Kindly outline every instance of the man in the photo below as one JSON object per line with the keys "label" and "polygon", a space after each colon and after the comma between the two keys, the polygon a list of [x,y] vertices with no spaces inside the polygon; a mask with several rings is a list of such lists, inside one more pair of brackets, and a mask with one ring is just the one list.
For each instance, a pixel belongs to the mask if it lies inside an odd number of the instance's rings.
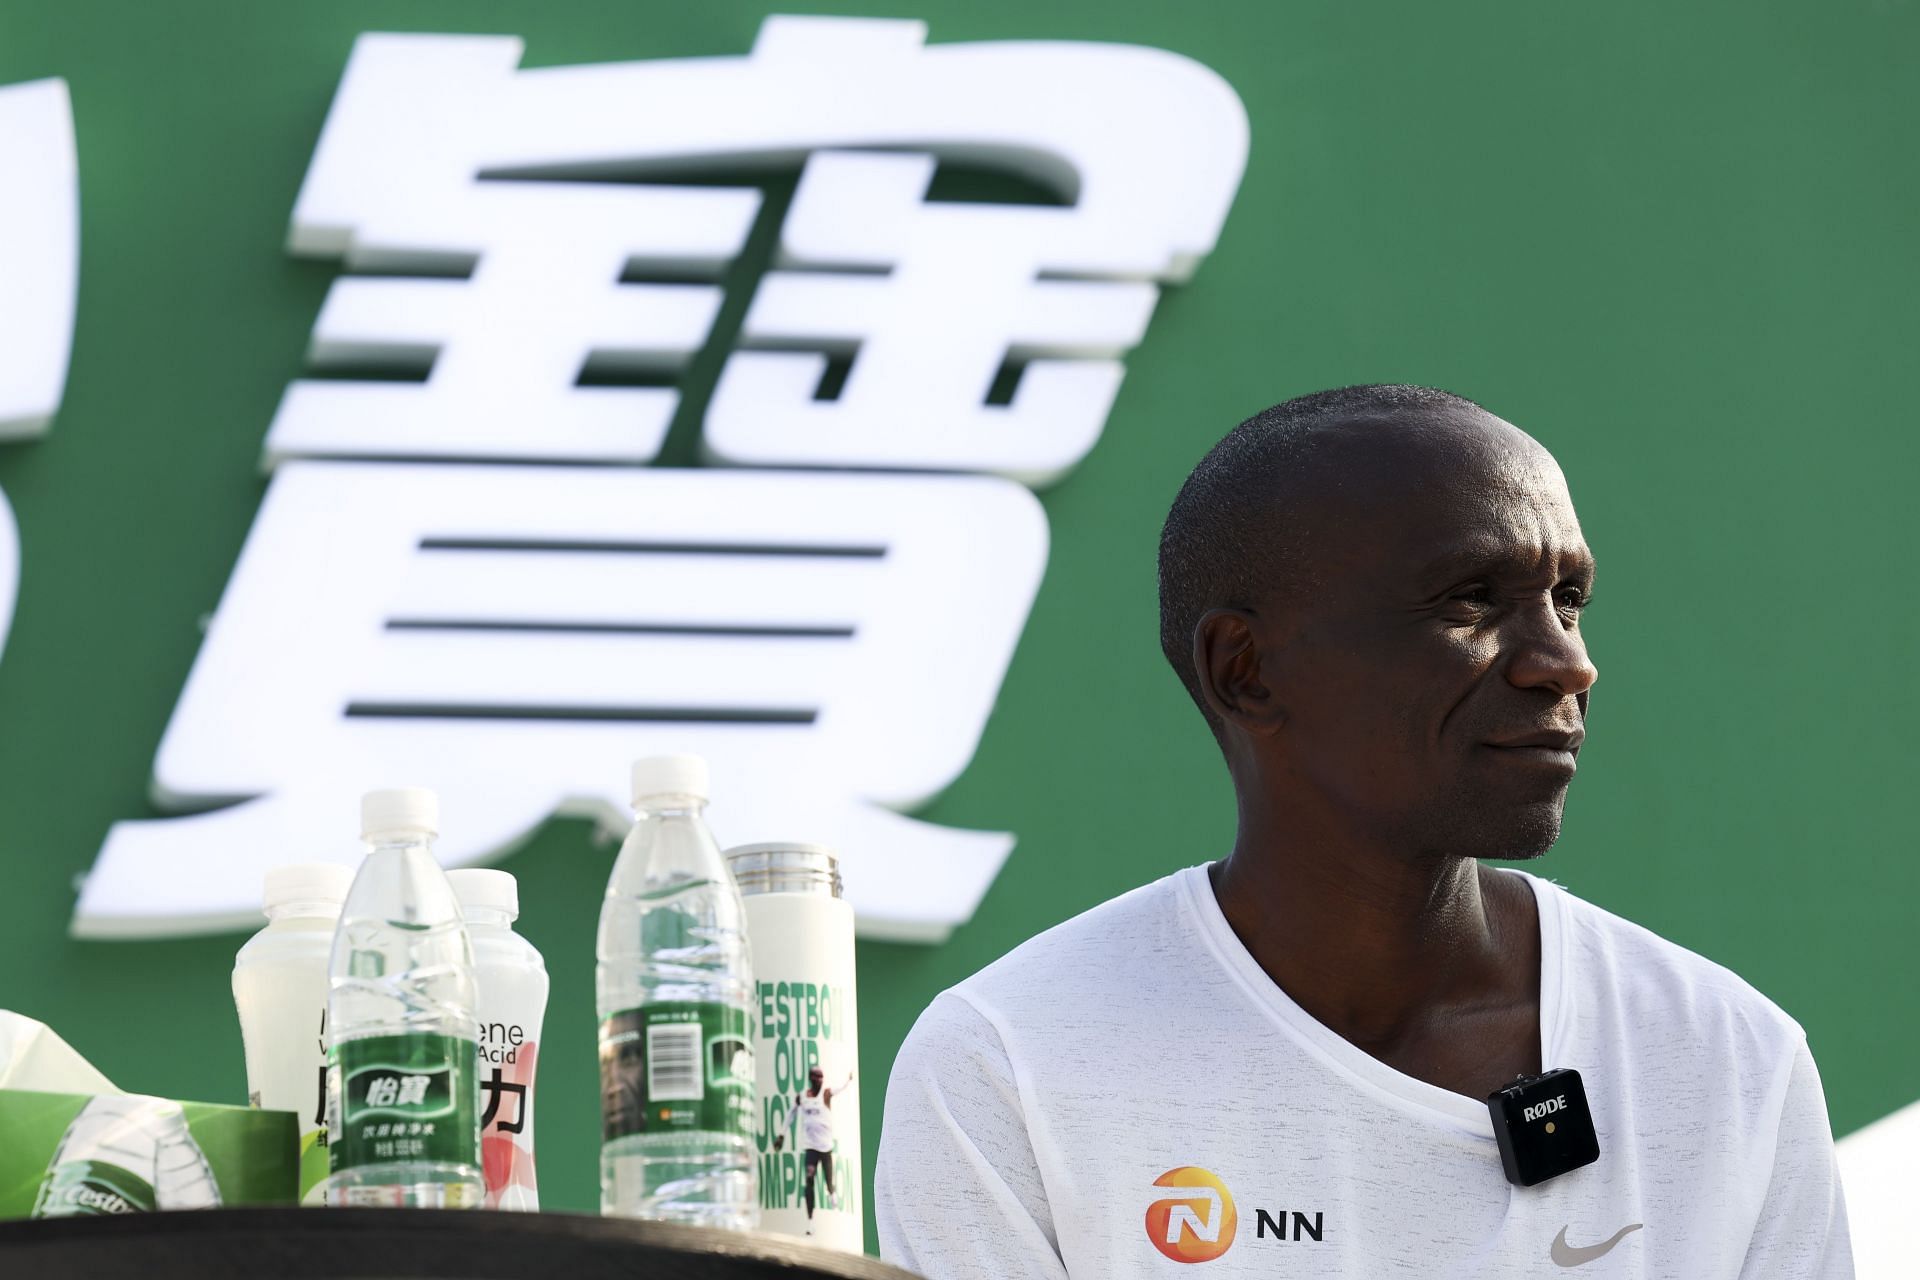
{"label": "man", "polygon": [[[1799,1026],[1732,974],[1535,878],[1477,862],[1539,856],[1556,840],[1596,675],[1579,628],[1595,571],[1558,466],[1536,441],[1465,399],[1426,388],[1376,385],[1303,396],[1243,422],[1201,461],[1170,509],[1160,550],[1162,647],[1216,736],[1238,797],[1238,834],[1228,857],[1145,886],[1045,933],[934,1001],[903,1045],[890,1082],[875,1188],[882,1255],[934,1280],[1127,1280],[1206,1262],[1210,1277],[1585,1275],[1708,1278],[1851,1275],[1848,1236],[1821,1087]],[[1598,1161],[1526,1188],[1506,1180],[1484,1098],[1513,1079],[1555,1067],[1581,1073],[1600,1150]]]}
{"label": "man", "polygon": [[[833,1119],[830,1108],[836,1097],[845,1093],[853,1081],[853,1073],[849,1071],[846,1081],[837,1088],[824,1088],[824,1069],[816,1065],[809,1070],[809,1086],[805,1093],[798,1095],[788,1117],[789,1133],[797,1128],[804,1155],[804,1197],[809,1224],[807,1234],[812,1235],[811,1221],[815,1213],[817,1171],[823,1171],[827,1194],[835,1194],[832,1157],[835,1143]],[[785,1135],[776,1134],[773,1143],[776,1153],[781,1149]]]}

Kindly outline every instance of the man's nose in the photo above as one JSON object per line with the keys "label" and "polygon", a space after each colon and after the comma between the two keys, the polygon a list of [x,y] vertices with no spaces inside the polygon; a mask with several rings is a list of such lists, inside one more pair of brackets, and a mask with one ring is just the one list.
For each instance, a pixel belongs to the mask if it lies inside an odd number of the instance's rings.
{"label": "man's nose", "polygon": [[1549,601],[1545,607],[1528,611],[1518,628],[1515,637],[1516,651],[1508,669],[1508,680],[1518,688],[1549,688],[1563,698],[1584,695],[1598,679],[1597,668],[1589,658],[1583,638],[1576,628],[1568,628],[1557,608]]}

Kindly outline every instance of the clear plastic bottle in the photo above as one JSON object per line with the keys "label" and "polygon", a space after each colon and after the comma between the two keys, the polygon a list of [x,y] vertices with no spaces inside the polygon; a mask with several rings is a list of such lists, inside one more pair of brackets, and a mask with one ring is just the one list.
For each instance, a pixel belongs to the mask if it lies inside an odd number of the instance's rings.
{"label": "clear plastic bottle", "polygon": [[370,847],[343,906],[330,960],[328,1110],[330,1176],[326,1196],[328,1205],[469,1208],[482,1203],[484,1186],[479,1151],[475,958],[458,901],[431,849],[438,827],[438,797],[423,788],[368,792],[362,803],[363,838]]}
{"label": "clear plastic bottle", "polygon": [[318,1203],[328,1170],[325,1107],[327,1063],[326,1032],[330,952],[342,905],[354,872],[337,864],[301,864],[271,869],[264,879],[263,908],[269,924],[240,947],[231,983],[243,1035],[250,1106],[293,1111],[298,1117],[300,1144],[299,1192],[304,1203]]}
{"label": "clear plastic bottle", "polygon": [[742,899],[702,815],[708,795],[708,770],[702,758],[682,755],[641,759],[632,768],[632,793],[638,821],[619,853],[603,903],[598,936],[597,996],[603,1116],[602,1213],[743,1230],[757,1227],[759,1215],[754,1144],[753,980]]}
{"label": "clear plastic bottle", "polygon": [[219,1207],[221,1202],[217,1184],[205,1156],[189,1131],[182,1108],[173,1101],[134,1095],[99,1096],[86,1103],[68,1127],[49,1166],[31,1212],[33,1217],[105,1216],[144,1211]]}
{"label": "clear plastic bottle", "polygon": [[478,996],[480,1075],[483,1105],[481,1151],[486,1180],[486,1208],[535,1212],[539,1209],[535,1157],[535,1100],[543,1017],[549,993],[549,979],[541,954],[511,927],[520,910],[515,876],[497,869],[459,869],[447,875],[461,903],[475,955]]}

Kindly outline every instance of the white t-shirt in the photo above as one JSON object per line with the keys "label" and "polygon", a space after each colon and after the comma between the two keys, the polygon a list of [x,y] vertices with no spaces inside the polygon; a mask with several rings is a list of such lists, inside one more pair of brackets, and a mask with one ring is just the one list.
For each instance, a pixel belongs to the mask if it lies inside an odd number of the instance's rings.
{"label": "white t-shirt", "polygon": [[935,1280],[1127,1280],[1131,1277],[1465,1277],[1561,1275],[1676,1278],[1849,1277],[1854,1272],[1821,1083],[1799,1026],[1731,972],[1529,875],[1540,911],[1542,1064],[1581,1072],[1602,1152],[1597,1163],[1525,1189],[1505,1180],[1485,1103],[1411,1078],[1375,1060],[1312,1019],[1262,972],[1221,915],[1204,868],[1194,867],[1132,892],[1045,933],[936,999],[909,1034],[892,1070],[874,1186],[882,1257]]}
{"label": "white t-shirt", "polygon": [[834,1145],[833,1121],[828,1102],[823,1095],[802,1093],[798,1098],[789,1118],[790,1127],[797,1123],[802,1146],[808,1150],[831,1152]]}

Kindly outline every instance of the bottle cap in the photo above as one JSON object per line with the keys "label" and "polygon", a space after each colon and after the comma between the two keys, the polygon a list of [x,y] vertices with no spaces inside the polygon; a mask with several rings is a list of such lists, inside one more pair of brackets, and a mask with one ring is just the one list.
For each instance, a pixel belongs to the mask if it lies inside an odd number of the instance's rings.
{"label": "bottle cap", "polygon": [[439,824],[439,807],[437,793],[427,788],[400,788],[369,791],[362,797],[362,839],[370,841],[380,836],[413,834],[437,837]]}
{"label": "bottle cap", "polygon": [[839,898],[842,894],[842,884],[837,857],[828,846],[796,842],[762,842],[730,848],[723,855],[743,897],[766,893],[813,893]]}
{"label": "bottle cap", "polygon": [[463,868],[447,872],[448,880],[465,913],[476,908],[503,912],[511,919],[516,918],[519,910],[516,878],[510,873],[497,869]]}
{"label": "bottle cap", "polygon": [[335,863],[303,863],[273,868],[265,874],[262,907],[266,912],[291,903],[324,903],[338,907],[343,903],[355,875],[350,868]]}
{"label": "bottle cap", "polygon": [[709,798],[709,768],[704,757],[691,754],[674,754],[637,759],[631,766],[631,796],[636,808],[644,800],[663,795],[689,795],[704,801]]}

